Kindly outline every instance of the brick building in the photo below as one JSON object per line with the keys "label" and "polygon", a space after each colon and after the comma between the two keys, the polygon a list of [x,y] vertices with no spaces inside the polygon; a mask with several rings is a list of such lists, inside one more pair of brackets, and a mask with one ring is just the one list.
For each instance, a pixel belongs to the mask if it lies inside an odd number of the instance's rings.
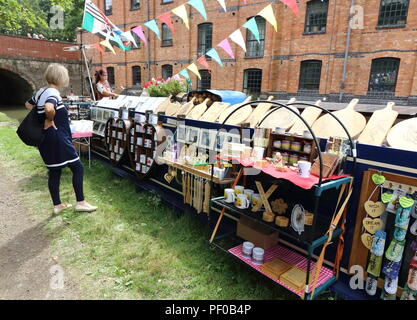
{"label": "brick building", "polygon": [[[180,18],[172,14],[174,34],[158,20],[161,32],[161,41],[144,27],[150,45],[124,52],[116,48],[117,56],[108,51],[102,58],[98,52],[89,52],[94,68],[108,68],[110,80],[117,86],[133,87],[145,82],[151,77],[169,76],[178,72],[229,35],[272,1],[278,24],[278,33],[261,17],[257,17],[261,41],[260,46],[250,33],[242,26],[241,30],[246,40],[247,53],[230,41],[236,59],[231,59],[221,48],[217,48],[225,66],[221,67],[214,61],[209,62],[212,73],[207,72],[201,65],[202,82],[192,75],[193,88],[228,89],[251,92],[256,95],[273,93],[277,98],[286,98],[290,96],[315,99],[321,96],[329,101],[348,100],[357,96],[363,101],[397,100],[397,103],[415,105],[417,101],[417,0],[356,0],[353,12],[353,20],[349,29],[350,1],[318,0],[298,0],[299,17],[294,16],[291,10],[279,1],[247,0],[247,5],[241,0],[226,0],[227,12],[214,0],[204,0],[208,18],[207,22],[192,6],[187,5],[190,22],[190,31],[185,27]],[[97,6],[108,14],[109,18],[123,30],[129,30],[186,2],[178,0],[94,0]],[[100,40],[97,36],[83,32],[83,43],[95,43]],[[349,49],[345,49],[350,34]],[[346,79],[343,86],[342,81],[344,73]]]}

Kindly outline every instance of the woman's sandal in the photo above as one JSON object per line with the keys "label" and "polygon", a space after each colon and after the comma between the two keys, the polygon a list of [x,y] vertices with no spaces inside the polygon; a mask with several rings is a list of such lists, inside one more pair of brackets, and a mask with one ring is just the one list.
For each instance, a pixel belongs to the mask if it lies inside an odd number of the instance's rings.
{"label": "woman's sandal", "polygon": [[73,206],[71,205],[73,204],[65,204],[61,207],[54,207],[53,210],[53,215],[56,215],[65,210]]}

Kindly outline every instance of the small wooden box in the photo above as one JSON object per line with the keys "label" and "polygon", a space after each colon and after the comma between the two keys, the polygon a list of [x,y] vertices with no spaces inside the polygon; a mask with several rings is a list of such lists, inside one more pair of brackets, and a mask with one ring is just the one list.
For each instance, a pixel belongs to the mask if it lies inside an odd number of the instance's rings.
{"label": "small wooden box", "polygon": [[292,265],[289,264],[278,258],[273,258],[262,265],[260,268],[264,273],[273,278],[278,280],[282,274],[292,268]]}

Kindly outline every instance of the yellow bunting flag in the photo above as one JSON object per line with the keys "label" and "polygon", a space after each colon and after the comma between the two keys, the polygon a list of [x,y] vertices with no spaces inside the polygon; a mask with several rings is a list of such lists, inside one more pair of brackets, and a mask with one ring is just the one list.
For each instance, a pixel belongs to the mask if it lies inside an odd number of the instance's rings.
{"label": "yellow bunting flag", "polygon": [[188,69],[191,71],[201,80],[201,76],[195,63],[190,64],[187,68]]}
{"label": "yellow bunting flag", "polygon": [[182,5],[173,9],[172,10],[173,13],[182,19],[188,30],[189,28],[188,14],[185,5]]}
{"label": "yellow bunting flag", "polygon": [[277,22],[273,11],[272,4],[269,4],[269,5],[259,12],[258,15],[259,15],[266,19],[269,23],[273,25],[276,32],[277,32]]}
{"label": "yellow bunting flag", "polygon": [[113,54],[117,55],[116,54],[112,46],[109,41],[110,40],[103,40],[105,41],[101,41],[100,44],[106,47],[112,51],[113,53]]}

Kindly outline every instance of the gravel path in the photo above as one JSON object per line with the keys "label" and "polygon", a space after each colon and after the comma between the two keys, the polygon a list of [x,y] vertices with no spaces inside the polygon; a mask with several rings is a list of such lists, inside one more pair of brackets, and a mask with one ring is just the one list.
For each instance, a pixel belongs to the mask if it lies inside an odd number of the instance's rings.
{"label": "gravel path", "polygon": [[65,277],[65,271],[50,253],[50,240],[43,231],[43,227],[49,220],[43,220],[28,211],[21,202],[19,196],[21,192],[17,183],[8,174],[6,169],[0,165],[0,291],[0,299],[23,299],[27,300],[54,299],[79,299],[78,288]]}

